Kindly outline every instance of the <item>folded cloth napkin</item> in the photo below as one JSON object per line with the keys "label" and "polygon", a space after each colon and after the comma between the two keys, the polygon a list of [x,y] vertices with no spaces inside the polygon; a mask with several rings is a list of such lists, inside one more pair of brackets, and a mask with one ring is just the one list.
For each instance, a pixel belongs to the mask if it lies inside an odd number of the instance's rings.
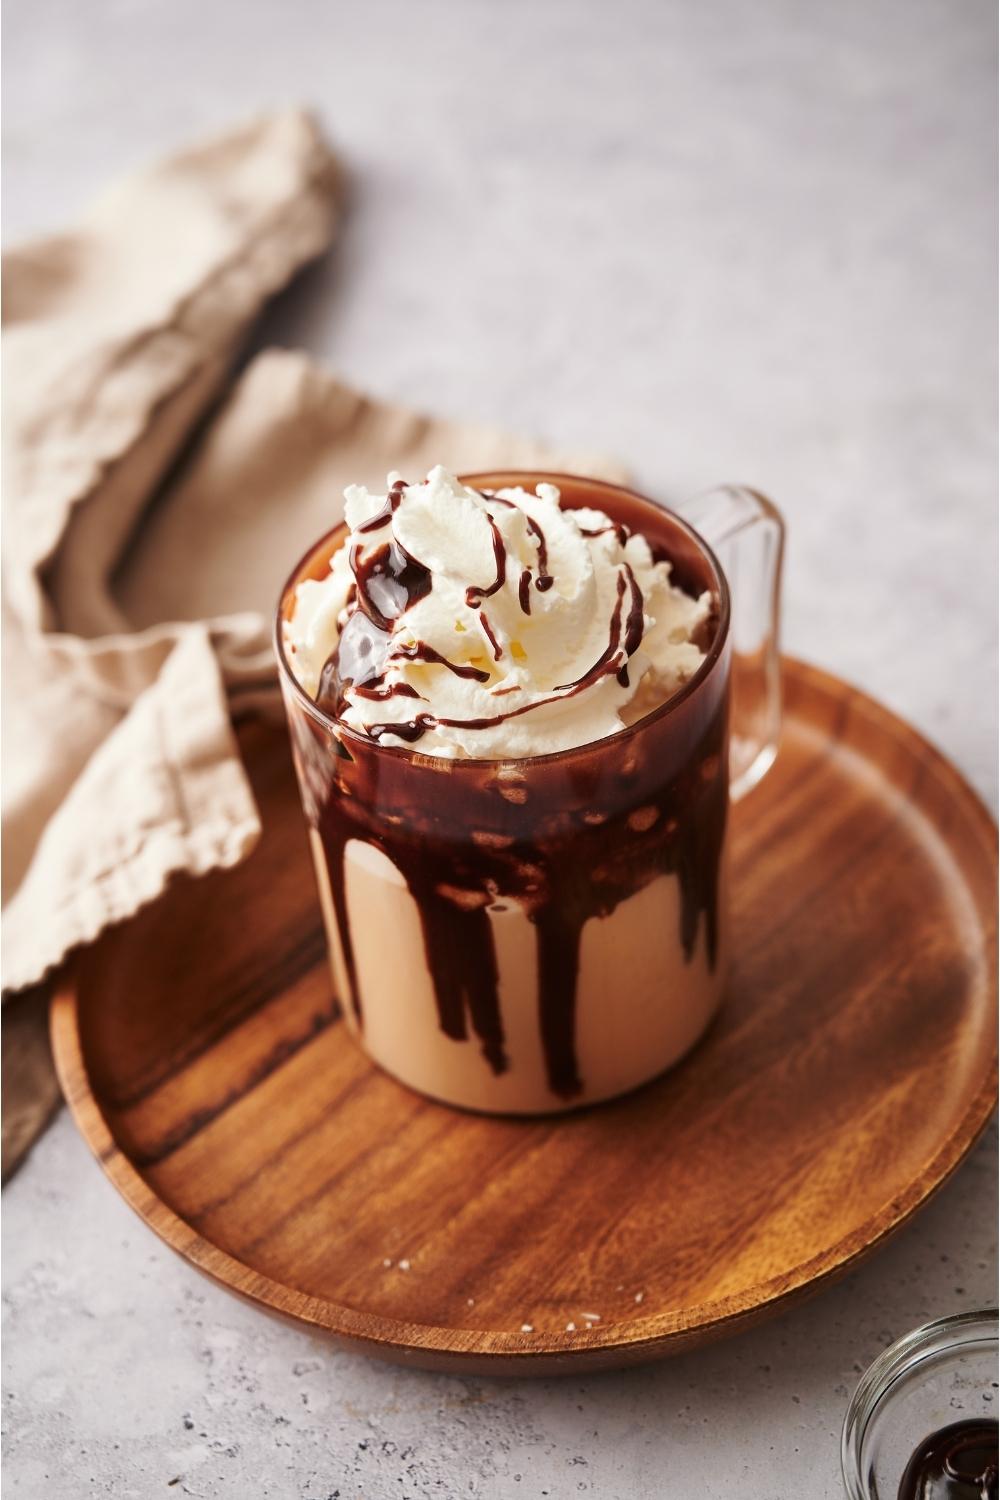
{"label": "folded cloth napkin", "polygon": [[[260,828],[231,728],[231,712],[274,707],[277,701],[270,623],[283,578],[309,543],[338,520],[346,483],[382,483],[389,468],[417,476],[437,461],[458,469],[545,465],[615,475],[616,467],[592,455],[566,455],[477,427],[418,416],[368,399],[292,351],[259,354],[223,397],[241,339],[264,300],[331,241],[338,217],[338,176],[332,157],[307,115],[289,112],[174,157],[127,182],[102,201],[78,230],[5,257],[6,499],[4,671],[4,988],[35,986],[71,950],[156,897],[172,874],[232,865],[250,850]],[[18,1004],[5,1051],[4,1143],[7,1172],[52,1110],[51,1086],[41,1055],[39,1006]]]}

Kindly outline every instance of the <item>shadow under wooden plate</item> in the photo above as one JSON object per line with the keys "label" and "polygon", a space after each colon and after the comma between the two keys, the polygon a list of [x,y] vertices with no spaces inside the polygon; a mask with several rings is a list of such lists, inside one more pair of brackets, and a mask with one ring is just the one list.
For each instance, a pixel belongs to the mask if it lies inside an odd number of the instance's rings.
{"label": "shadow under wooden plate", "polygon": [[555,1120],[494,1119],[459,1113],[412,1094],[369,1064],[340,1025],[330,985],[306,839],[284,732],[255,723],[240,733],[264,819],[264,839],[243,867],[172,886],[165,898],[86,952],[53,1004],[52,1030],[60,1078],[79,1127],[118,1189],[153,1229],[201,1270],[260,1305],[385,1357],[434,1368],[541,1374],[646,1360],[750,1323],[845,1270],[912,1215],[958,1164],[985,1125],[995,1099],[995,826],[957,772],[915,733],[877,704],[820,671],[786,661],[786,726],[774,771],[734,813],[734,975],[725,1008],[704,1041],[679,1069],[624,1100]]}

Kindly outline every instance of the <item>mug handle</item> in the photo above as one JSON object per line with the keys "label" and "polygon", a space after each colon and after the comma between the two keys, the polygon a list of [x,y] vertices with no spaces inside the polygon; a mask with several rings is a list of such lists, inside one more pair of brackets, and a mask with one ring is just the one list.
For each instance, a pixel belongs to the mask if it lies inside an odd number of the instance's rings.
{"label": "mug handle", "polygon": [[780,512],[766,497],[746,486],[726,485],[704,492],[678,508],[680,514],[701,534],[718,556],[731,588],[733,659],[733,697],[730,748],[730,785],[732,800],[739,800],[762,779],[776,757],[781,724],[781,680],[779,638],[781,578],[786,528]]}

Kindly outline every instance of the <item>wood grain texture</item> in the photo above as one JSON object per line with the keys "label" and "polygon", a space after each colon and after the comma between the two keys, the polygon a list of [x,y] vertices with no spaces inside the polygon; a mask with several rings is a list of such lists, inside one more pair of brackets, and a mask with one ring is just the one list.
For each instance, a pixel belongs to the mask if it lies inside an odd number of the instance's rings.
{"label": "wood grain texture", "polygon": [[53,1046],[64,1090],[81,1130],[119,1190],[154,1230],[204,1272],[254,1302],[384,1356],[427,1367],[540,1374],[645,1360],[745,1325],[842,1273],[910,1217],[958,1164],[985,1125],[996,1097],[995,826],[957,771],[915,733],[874,702],[818,670],[786,662],[786,726],[776,768],[734,814],[734,971],[725,1007],[704,1041],[679,1069],[626,1099],[558,1119],[508,1120],[463,1114],[415,1096],[374,1068],[349,1040],[332,995],[306,840],[284,732],[255,723],[240,733],[264,816],[265,837],[246,865],[196,882],[179,880],[158,904],[87,951],[52,1005]]}

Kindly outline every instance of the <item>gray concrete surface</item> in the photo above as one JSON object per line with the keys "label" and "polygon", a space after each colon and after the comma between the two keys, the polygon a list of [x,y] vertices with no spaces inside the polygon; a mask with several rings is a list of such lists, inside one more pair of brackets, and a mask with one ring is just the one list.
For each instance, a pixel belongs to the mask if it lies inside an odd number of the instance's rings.
{"label": "gray concrete surface", "polygon": [[[751,480],[783,505],[791,526],[785,639],[789,649],[857,681],[928,732],[995,806],[995,33],[990,0],[867,0],[831,6],[812,0],[576,3],[254,0],[9,0],[5,17],[6,241],[63,224],[114,171],[276,101],[312,101],[352,172],[352,208],[338,251],[280,301],[264,336],[309,346],[370,390],[436,411],[472,416],[623,455],[649,490],[672,499],[726,477]],[[334,1352],[235,1303],[167,1254],[115,1196],[63,1115],[4,1194],[6,1485],[11,1496],[74,1500],[81,1496],[492,1497],[832,1500],[839,1495],[838,1431],[852,1382],[881,1345],[927,1317],[996,1300],[995,1132],[916,1223],[852,1278],[770,1325],[695,1355],[625,1375],[535,1384],[456,1380],[394,1370]]]}

